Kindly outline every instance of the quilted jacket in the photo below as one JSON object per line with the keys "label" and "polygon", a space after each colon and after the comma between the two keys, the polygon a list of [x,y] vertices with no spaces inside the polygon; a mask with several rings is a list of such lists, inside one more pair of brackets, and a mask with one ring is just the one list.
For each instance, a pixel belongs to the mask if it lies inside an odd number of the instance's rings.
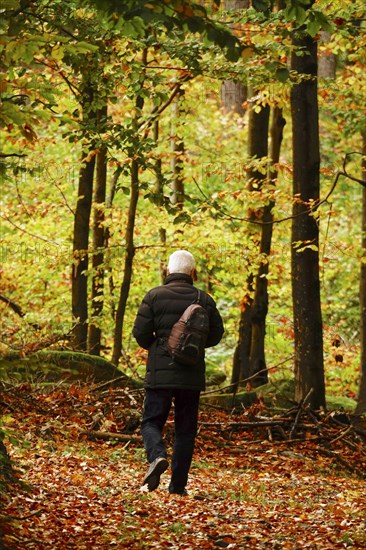
{"label": "quilted jacket", "polygon": [[[170,333],[172,327],[187,307],[198,299],[198,289],[194,287],[192,278],[188,275],[180,273],[175,273],[168,276],[164,284],[154,288],[146,294],[138,310],[133,329],[133,335],[140,346],[148,351],[148,356],[146,368],[145,386],[152,388],[166,388],[200,390],[205,390],[205,363],[204,356],[198,364],[192,366],[185,366],[174,362],[165,345],[166,340]],[[210,329],[207,340],[206,347],[214,346],[220,342],[224,332],[223,323],[220,314],[212,297],[200,290],[200,304],[208,311],[210,323]]]}

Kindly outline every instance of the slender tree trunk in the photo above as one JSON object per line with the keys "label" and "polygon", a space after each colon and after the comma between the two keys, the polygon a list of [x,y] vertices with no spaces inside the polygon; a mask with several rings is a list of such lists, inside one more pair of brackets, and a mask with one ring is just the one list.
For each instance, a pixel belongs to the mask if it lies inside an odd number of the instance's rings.
{"label": "slender tree trunk", "polygon": [[[326,53],[328,54],[323,53],[322,55],[319,55],[318,62],[318,76],[320,77],[332,79],[334,80],[336,75],[336,58],[335,54],[331,53]],[[320,31],[320,44],[329,42],[331,39],[331,33],[324,31]]]}
{"label": "slender tree trunk", "polygon": [[[255,281],[255,289],[254,298],[252,306],[252,333],[250,353],[250,375],[259,374],[253,380],[252,384],[257,386],[268,382],[268,374],[265,356],[265,348],[266,318],[268,310],[268,281],[269,261],[271,246],[273,227],[273,217],[272,210],[275,204],[273,199],[268,204],[263,207],[262,225],[261,230],[260,252],[262,259]],[[279,159],[285,121],[282,114],[282,109],[275,107],[273,111],[271,128],[270,132],[271,138],[270,160],[271,164],[268,178],[274,187],[276,183],[277,177],[277,170],[273,167],[278,164]]]}
{"label": "slender tree trunk", "polygon": [[182,137],[178,135],[180,117],[182,106],[182,102],[184,98],[184,90],[181,89],[174,99],[172,106],[171,138],[171,149],[172,153],[171,164],[171,168],[173,176],[172,183],[172,191],[171,202],[179,208],[183,208],[184,198],[184,170],[183,166],[184,146],[184,142]]}
{"label": "slender tree trunk", "polygon": [[[245,379],[251,376],[250,365],[250,356],[252,339],[253,319],[253,312],[252,308],[255,288],[255,274],[249,273],[247,278],[245,294],[241,302],[241,310],[237,348],[235,351],[233,360],[232,383],[236,388],[240,381]],[[270,109],[266,105],[258,114],[252,108],[249,113],[248,144],[248,153],[250,159],[259,159],[268,157],[268,137],[269,117]],[[262,182],[266,179],[266,175],[256,170],[252,170],[249,174],[249,189],[252,191],[260,189]],[[259,251],[260,243],[260,237],[257,225],[253,224],[251,228],[251,238],[257,245]],[[259,221],[262,213],[258,210],[250,209],[247,216],[254,221]],[[255,381],[250,382],[255,386]]]}
{"label": "slender tree trunk", "polygon": [[124,319],[127,301],[131,282],[134,256],[135,252],[134,241],[134,232],[139,190],[139,180],[138,175],[139,163],[137,159],[134,159],[131,164],[131,191],[127,224],[125,235],[126,248],[125,252],[124,271],[119,300],[116,312],[113,350],[112,357],[112,363],[117,366],[122,353],[122,336]]}
{"label": "slender tree trunk", "polygon": [[[105,234],[104,247],[106,252],[105,257],[105,262],[109,269],[108,283],[110,296],[110,303],[109,307],[111,314],[112,319],[115,320],[116,313],[115,296],[115,285],[114,280],[113,273],[110,262],[113,255],[109,246],[109,242],[111,237],[111,233],[110,228],[108,223],[105,229]],[[121,169],[117,168],[113,174],[112,179],[111,185],[108,194],[106,198],[106,210],[112,210],[113,202],[115,196],[118,180],[121,173]]]}
{"label": "slender tree trunk", "polygon": [[222,82],[220,94],[221,98],[222,106],[225,113],[235,113],[243,117],[246,111],[243,105],[247,99],[248,95],[248,91],[246,85],[238,81],[230,80],[226,80]]}
{"label": "slender tree trunk", "polygon": [[[133,266],[133,261],[135,253],[134,238],[134,233],[139,192],[139,167],[140,163],[137,153],[131,162],[130,197],[127,224],[125,234],[125,255],[123,279],[122,281],[119,300],[116,312],[113,349],[112,354],[112,363],[117,366],[122,353],[123,327],[125,312],[132,278]],[[137,95],[135,105],[136,116],[135,116],[133,129],[137,138],[138,135],[138,123],[144,104],[144,99],[142,95]],[[147,63],[147,48],[143,51],[142,62],[144,69]],[[144,74],[141,80],[141,88],[143,87],[144,81]]]}
{"label": "slender tree trunk", "polygon": [[294,322],[295,354],[295,399],[299,402],[308,396],[308,405],[315,410],[325,406],[325,395],[322,323],[319,268],[319,230],[315,212],[307,214],[310,205],[319,200],[319,176],[320,162],[317,87],[317,42],[307,34],[303,33],[292,40],[297,52],[300,48],[304,55],[298,56],[295,51],[292,57],[292,70],[307,77],[294,86],[291,93],[291,110],[293,130],[293,194],[294,198],[292,232],[292,287]]}
{"label": "slender tree trunk", "polygon": [[[89,328],[88,349],[89,353],[96,355],[100,355],[101,345],[101,329],[99,325],[103,307],[104,277],[104,259],[105,231],[104,227],[107,173],[107,148],[103,145],[99,150],[96,160],[96,172],[94,197],[93,236],[93,253],[92,264],[93,268],[92,289],[91,321],[89,323]],[[100,111],[101,124],[103,124],[107,115],[107,108]]]}
{"label": "slender tree trunk", "polygon": [[361,361],[360,376],[358,396],[357,405],[355,413],[359,415],[366,413],[366,265],[365,261],[366,253],[366,130],[362,134],[363,151],[362,174],[362,178],[365,183],[365,186],[362,191],[362,239],[363,261],[361,262],[360,283],[360,302],[361,324]]}
{"label": "slender tree trunk", "polygon": [[[244,83],[232,80],[224,80],[221,86],[221,100],[224,112],[228,113],[233,112],[243,117],[245,113],[245,109],[243,105],[248,96],[248,91],[246,83]],[[228,11],[249,9],[250,0],[226,0],[224,3],[224,8]],[[236,25],[231,25],[232,30],[234,30]]]}
{"label": "slender tree trunk", "polygon": [[71,340],[73,349],[80,351],[87,351],[88,326],[88,280],[89,254],[88,256],[90,220],[93,190],[93,183],[95,164],[95,146],[90,137],[90,129],[96,124],[96,114],[93,106],[95,93],[95,88],[91,82],[89,74],[84,74],[82,80],[82,93],[80,102],[83,114],[84,140],[79,174],[78,195],[74,218],[73,241],[72,291],[72,315],[73,323]]}
{"label": "slender tree trunk", "polygon": [[81,351],[87,351],[87,340],[88,328],[87,324],[88,314],[88,281],[87,277],[88,263],[89,228],[92,199],[93,181],[95,162],[95,157],[92,153],[92,147],[91,147],[89,159],[85,151],[82,155],[82,162],[79,174],[78,199],[75,212],[73,238],[73,257],[74,261],[72,271],[72,315],[73,319],[72,340],[73,349]]}
{"label": "slender tree trunk", "polygon": [[[164,206],[164,193],[162,171],[162,163],[161,159],[158,155],[155,162],[155,193],[157,198],[156,202],[160,210]],[[165,258],[165,254],[160,254],[160,272],[161,282],[164,283],[167,273],[167,267]],[[158,146],[159,140],[159,118],[154,123],[153,131],[154,139],[156,146]],[[159,237],[160,241],[164,248],[166,244],[166,229],[163,227],[159,227]]]}

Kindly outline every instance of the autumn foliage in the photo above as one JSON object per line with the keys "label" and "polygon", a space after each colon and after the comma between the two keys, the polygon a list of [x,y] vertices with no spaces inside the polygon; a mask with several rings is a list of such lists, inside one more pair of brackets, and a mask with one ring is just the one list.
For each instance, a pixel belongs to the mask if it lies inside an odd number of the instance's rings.
{"label": "autumn foliage", "polygon": [[[141,548],[212,549],[216,548],[253,549],[275,548],[280,549],[308,548],[315,549],[366,548],[365,505],[366,430],[360,425],[353,425],[346,414],[316,414],[300,407],[271,416],[262,404],[257,404],[247,411],[229,413],[204,406],[201,411],[199,433],[188,489],[189,497],[171,496],[167,491],[169,469],[156,492],[142,492],[139,486],[147,465],[138,430],[142,396],[139,391],[90,387],[83,385],[45,389],[24,385],[3,387],[1,402],[8,433],[16,433],[20,442],[9,445],[18,481],[8,486],[8,495],[1,494],[1,528],[3,540],[1,547],[15,550]],[[170,418],[165,435],[169,449],[173,439],[173,426]],[[106,439],[98,439],[101,432],[110,434]]]}

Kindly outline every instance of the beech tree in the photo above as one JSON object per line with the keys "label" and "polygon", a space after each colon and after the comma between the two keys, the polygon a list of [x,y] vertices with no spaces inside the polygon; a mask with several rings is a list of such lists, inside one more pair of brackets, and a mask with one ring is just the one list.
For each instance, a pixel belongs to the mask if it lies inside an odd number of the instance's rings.
{"label": "beech tree", "polygon": [[293,31],[294,50],[291,60],[291,69],[297,73],[299,81],[293,86],[291,93],[292,136],[293,156],[293,194],[294,198],[292,228],[292,289],[294,320],[295,366],[295,400],[300,401],[307,399],[310,406],[315,410],[325,406],[325,394],[322,320],[320,296],[319,257],[319,230],[316,209],[320,191],[319,177],[320,161],[317,83],[317,41],[303,29]]}
{"label": "beech tree", "polygon": [[366,263],[365,259],[366,253],[366,131],[362,131],[362,151],[363,155],[362,166],[362,179],[364,183],[362,191],[362,247],[363,255],[361,260],[360,277],[360,317],[361,315],[360,332],[361,349],[360,358],[360,373],[358,397],[357,401],[356,414],[362,414],[366,412]]}
{"label": "beech tree", "polygon": [[[268,304],[259,304],[258,299],[256,311],[253,311],[253,301],[256,277],[255,273],[250,272],[246,282],[247,287],[241,302],[241,312],[239,330],[239,339],[234,358],[232,382],[236,383],[253,375],[259,370],[265,370],[255,378],[250,380],[253,386],[266,382],[266,375],[264,358],[259,349],[259,345],[264,352],[264,332],[261,338],[258,332],[261,314],[260,307],[264,308],[263,313],[265,318]],[[251,162],[255,162],[264,159],[267,164],[268,157],[268,135],[270,106],[259,105],[259,112],[256,111],[254,102],[249,111],[248,136],[248,155]],[[266,170],[251,168],[248,174],[248,181],[249,191],[259,191],[266,177]],[[255,224],[263,220],[261,210],[252,208],[248,214],[248,219],[253,222],[251,237],[259,251],[260,247],[260,235]]]}
{"label": "beech tree", "polygon": [[[225,79],[221,86],[221,99],[224,110],[228,113],[233,112],[243,117],[245,113],[244,102],[247,100],[248,94],[247,84],[237,80]],[[239,19],[244,10],[248,9],[250,5],[250,0],[225,0],[223,3],[229,22],[230,27],[235,31],[235,24],[231,20]]]}

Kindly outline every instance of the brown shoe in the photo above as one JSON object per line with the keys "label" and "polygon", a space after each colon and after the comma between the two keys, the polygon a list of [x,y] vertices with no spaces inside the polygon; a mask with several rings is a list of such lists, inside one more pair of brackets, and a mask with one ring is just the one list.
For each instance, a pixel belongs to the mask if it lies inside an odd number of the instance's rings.
{"label": "brown shoe", "polygon": [[143,480],[142,486],[147,485],[150,492],[155,490],[158,486],[160,482],[160,476],[165,472],[169,465],[169,463],[167,459],[163,457],[159,457],[153,461],[150,465],[146,474]]}

